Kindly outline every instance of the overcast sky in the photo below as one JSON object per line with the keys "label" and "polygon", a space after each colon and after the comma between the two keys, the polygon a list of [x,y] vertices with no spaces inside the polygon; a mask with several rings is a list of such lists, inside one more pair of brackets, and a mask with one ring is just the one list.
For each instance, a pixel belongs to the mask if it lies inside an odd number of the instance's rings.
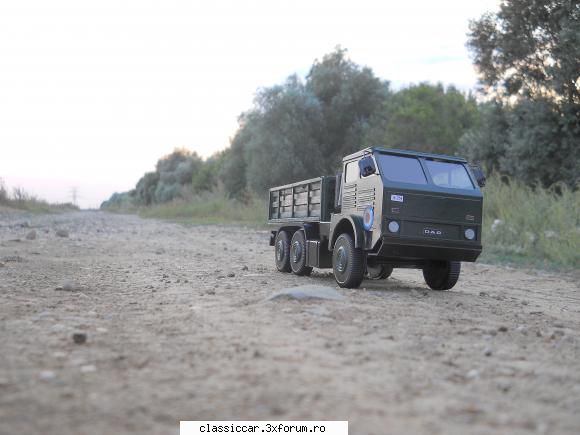
{"label": "overcast sky", "polygon": [[82,207],[97,207],[115,191],[130,190],[143,173],[153,169],[157,159],[178,147],[186,147],[206,157],[227,146],[237,127],[237,115],[250,107],[256,89],[281,82],[291,73],[306,74],[313,61],[340,44],[355,62],[371,67],[379,77],[390,80],[395,87],[422,81],[452,83],[465,90],[475,87],[476,79],[465,45],[468,20],[497,7],[498,0],[343,1],[333,0],[188,1],[58,0],[0,0],[0,175],[10,187],[17,185],[50,201],[69,201],[71,188],[77,186]]}

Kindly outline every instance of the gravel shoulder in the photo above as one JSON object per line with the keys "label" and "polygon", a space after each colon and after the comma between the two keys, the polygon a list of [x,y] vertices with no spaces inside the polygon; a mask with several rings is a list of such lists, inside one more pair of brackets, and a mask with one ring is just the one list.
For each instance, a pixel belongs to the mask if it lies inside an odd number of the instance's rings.
{"label": "gravel shoulder", "polygon": [[338,289],[337,300],[270,298],[285,288],[306,285],[337,287],[329,271],[315,271],[310,278],[276,272],[267,232],[233,226],[187,226],[129,216],[89,212],[35,216],[0,213],[0,434],[179,434],[179,420],[349,420],[351,434],[542,434],[577,434],[580,427],[580,297],[578,276],[478,264],[465,264],[458,285],[449,292],[428,291],[419,271],[397,269],[387,281],[365,281],[359,290]]}

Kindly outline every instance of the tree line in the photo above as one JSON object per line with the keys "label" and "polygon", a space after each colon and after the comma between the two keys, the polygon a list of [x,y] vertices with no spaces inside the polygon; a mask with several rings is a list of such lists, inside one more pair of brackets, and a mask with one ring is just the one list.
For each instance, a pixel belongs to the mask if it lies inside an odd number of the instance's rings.
{"label": "tree line", "polygon": [[189,194],[218,189],[235,198],[243,198],[250,193],[262,193],[272,186],[337,172],[343,156],[368,146],[381,146],[448,154],[459,154],[483,165],[485,169],[519,179],[529,184],[539,183],[546,187],[562,182],[576,189],[580,174],[580,4],[573,0],[504,0],[497,13],[489,13],[471,22],[467,43],[480,78],[479,98],[470,93],[465,94],[453,86],[423,83],[394,91],[388,80],[378,78],[371,68],[357,64],[349,58],[345,49],[339,47],[314,62],[305,78],[291,75],[283,83],[257,91],[252,107],[239,117],[239,127],[227,149],[205,160],[187,150],[179,149],[158,161],[155,171],[144,175],[131,192],[114,195],[104,206],[128,202],[144,205],[166,202]]}

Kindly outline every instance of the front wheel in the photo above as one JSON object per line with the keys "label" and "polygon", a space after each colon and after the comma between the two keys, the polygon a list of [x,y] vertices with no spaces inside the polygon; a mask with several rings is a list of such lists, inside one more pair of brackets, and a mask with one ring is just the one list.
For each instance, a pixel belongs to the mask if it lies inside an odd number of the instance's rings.
{"label": "front wheel", "polygon": [[430,288],[434,290],[448,290],[454,287],[458,280],[461,268],[461,263],[458,261],[432,261],[423,268],[423,274],[425,281]]}
{"label": "front wheel", "polygon": [[361,248],[356,248],[352,236],[347,233],[344,233],[339,236],[334,245],[332,262],[334,275],[337,282],[340,287],[353,288],[357,288],[363,280],[365,269],[364,253]]}

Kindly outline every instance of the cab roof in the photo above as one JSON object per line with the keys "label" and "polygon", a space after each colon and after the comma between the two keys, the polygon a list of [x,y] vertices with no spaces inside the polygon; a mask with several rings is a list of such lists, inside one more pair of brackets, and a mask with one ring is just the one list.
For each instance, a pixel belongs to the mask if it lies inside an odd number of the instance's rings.
{"label": "cab roof", "polygon": [[369,147],[344,157],[343,161],[355,159],[367,154],[370,154],[376,152],[397,155],[401,156],[418,157],[443,160],[463,163],[467,163],[467,160],[461,157],[441,154],[428,153],[410,150],[392,149],[381,147]]}

